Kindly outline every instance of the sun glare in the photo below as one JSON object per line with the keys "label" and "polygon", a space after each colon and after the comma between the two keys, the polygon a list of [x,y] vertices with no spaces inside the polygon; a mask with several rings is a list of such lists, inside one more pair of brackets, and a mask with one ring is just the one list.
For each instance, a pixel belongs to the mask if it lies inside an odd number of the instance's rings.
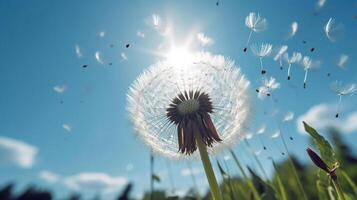
{"label": "sun glare", "polygon": [[188,48],[184,47],[171,47],[171,48],[165,57],[170,64],[175,64],[173,65],[180,66],[185,65],[191,62],[193,58],[193,56],[192,52],[190,52]]}

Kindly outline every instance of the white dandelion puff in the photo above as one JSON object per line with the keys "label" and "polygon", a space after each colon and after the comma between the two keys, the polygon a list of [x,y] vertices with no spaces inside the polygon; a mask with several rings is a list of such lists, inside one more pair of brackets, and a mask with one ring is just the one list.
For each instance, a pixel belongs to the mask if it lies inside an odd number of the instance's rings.
{"label": "white dandelion puff", "polygon": [[337,112],[335,116],[337,119],[339,116],[340,105],[342,101],[342,97],[345,96],[350,96],[354,95],[357,90],[357,85],[353,83],[351,84],[343,85],[342,82],[338,81],[336,81],[332,83],[330,87],[333,92],[339,97],[339,99],[337,107]]}
{"label": "white dandelion puff", "polygon": [[72,131],[72,126],[68,124],[62,124],[62,127],[65,131],[70,132]]}
{"label": "white dandelion puff", "polygon": [[201,46],[205,47],[206,46],[210,46],[214,44],[214,40],[211,38],[207,36],[203,33],[199,32],[201,33],[197,33],[197,40],[200,42]]}
{"label": "white dandelion puff", "polygon": [[137,31],[136,35],[141,38],[145,38],[145,33],[140,31]]}
{"label": "white dandelion puff", "polygon": [[247,50],[247,46],[248,46],[253,32],[257,32],[256,33],[263,31],[267,28],[267,20],[264,18],[260,17],[259,13],[257,14],[253,12],[252,12],[247,16],[246,16],[245,20],[245,24],[250,30],[250,32],[246,43],[246,47],[244,48],[244,52],[248,51]]}
{"label": "white dandelion puff", "polygon": [[298,52],[293,52],[293,53],[291,56],[291,58],[287,52],[285,53],[284,54],[284,58],[285,60],[288,64],[288,75],[287,79],[290,80],[291,78],[291,68],[292,64],[296,63],[301,61],[302,57],[302,54]]}
{"label": "white dandelion puff", "polygon": [[101,57],[101,53],[98,51],[95,52],[95,57],[96,61],[100,64],[104,64],[104,63]]}
{"label": "white dandelion puff", "polygon": [[293,118],[294,120],[294,113],[290,111],[288,112],[287,112],[283,118],[282,122],[287,122],[292,120]]}
{"label": "white dandelion puff", "polygon": [[279,65],[281,70],[283,69],[283,61],[282,63],[284,53],[287,51],[288,47],[287,45],[285,45],[281,46],[278,50],[277,53],[274,57],[275,62],[276,61],[279,61]]}
{"label": "white dandelion puff", "polygon": [[121,55],[122,60],[120,61],[124,61],[128,60],[128,55],[127,57],[126,53],[122,52]]}
{"label": "white dandelion puff", "polygon": [[258,98],[262,100],[265,99],[266,96],[271,96],[272,91],[276,90],[276,89],[280,88],[280,83],[276,81],[277,80],[273,77],[271,77],[268,79],[265,77],[263,77],[262,80],[262,86],[260,86],[257,90],[256,88],[257,95],[258,93]]}
{"label": "white dandelion puff", "polygon": [[306,56],[304,56],[304,58],[302,60],[302,65],[304,69],[305,73],[304,78],[304,82],[303,87],[305,90],[306,86],[308,73],[311,69],[315,69],[320,66],[320,61],[313,61],[310,57]]}
{"label": "white dandelion puff", "polygon": [[348,61],[349,57],[348,55],[342,54],[340,57],[338,62],[337,65],[339,67],[342,69],[346,69],[346,65]]}
{"label": "white dandelion puff", "polygon": [[341,23],[337,23],[334,18],[330,18],[326,24],[324,28],[325,33],[327,37],[331,42],[335,42],[338,36],[340,36],[343,25]]}
{"label": "white dandelion puff", "polygon": [[78,58],[81,58],[83,55],[81,51],[81,49],[79,45],[75,45],[75,52]]}
{"label": "white dandelion puff", "polygon": [[295,21],[294,23],[293,21],[290,27],[290,32],[288,36],[288,39],[294,37],[298,29],[298,23]]}
{"label": "white dandelion puff", "polygon": [[61,94],[65,92],[67,88],[65,85],[57,85],[53,87],[53,90],[57,93]]}
{"label": "white dandelion puff", "polygon": [[208,151],[214,153],[220,149],[233,146],[237,142],[245,137],[246,126],[250,112],[249,94],[249,83],[238,69],[233,62],[220,55],[216,56],[206,53],[197,53],[192,55],[193,62],[188,62],[184,65],[176,64],[172,62],[162,61],[153,65],[141,75],[137,79],[130,88],[127,97],[128,104],[127,108],[136,133],[153,151],[169,158],[188,158],[184,154],[190,155],[194,153],[197,148],[195,141],[202,141],[207,145]]}
{"label": "white dandelion puff", "polygon": [[154,13],[151,17],[152,17],[152,23],[154,27],[158,28],[161,24],[161,17],[158,15]]}
{"label": "white dandelion puff", "polygon": [[258,57],[260,61],[260,64],[261,74],[265,74],[266,72],[266,70],[264,70],[263,63],[263,58],[270,55],[272,51],[272,45],[268,43],[262,43],[261,45],[253,44],[251,47],[251,49],[254,55]]}

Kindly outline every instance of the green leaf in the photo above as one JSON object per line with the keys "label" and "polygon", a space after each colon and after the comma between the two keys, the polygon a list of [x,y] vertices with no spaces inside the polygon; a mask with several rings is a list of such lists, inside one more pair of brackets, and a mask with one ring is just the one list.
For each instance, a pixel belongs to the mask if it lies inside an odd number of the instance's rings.
{"label": "green leaf", "polygon": [[321,155],[320,155],[324,162],[326,162],[330,169],[333,168],[334,165],[338,164],[338,162],[335,153],[332,148],[332,147],[329,142],[314,129],[305,122],[303,122],[304,126],[306,132],[309,133],[317,147],[320,152]]}
{"label": "green leaf", "polygon": [[279,189],[280,195],[280,199],[283,200],[287,200],[287,196],[285,188],[280,177],[278,170],[274,161],[272,159],[273,166],[275,170],[277,181]]}
{"label": "green leaf", "polygon": [[346,180],[347,182],[353,190],[355,196],[357,196],[357,187],[356,185],[349,176],[346,172],[341,169],[340,170],[340,171],[342,175]]}

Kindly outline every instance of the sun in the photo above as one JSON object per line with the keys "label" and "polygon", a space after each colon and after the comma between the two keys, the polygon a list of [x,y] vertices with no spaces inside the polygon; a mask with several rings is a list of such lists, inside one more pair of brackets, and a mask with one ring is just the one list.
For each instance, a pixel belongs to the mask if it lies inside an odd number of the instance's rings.
{"label": "sun", "polygon": [[187,47],[183,46],[178,47],[174,46],[173,45],[165,56],[167,61],[168,62],[176,66],[184,66],[190,63],[192,63],[193,59],[193,54]]}

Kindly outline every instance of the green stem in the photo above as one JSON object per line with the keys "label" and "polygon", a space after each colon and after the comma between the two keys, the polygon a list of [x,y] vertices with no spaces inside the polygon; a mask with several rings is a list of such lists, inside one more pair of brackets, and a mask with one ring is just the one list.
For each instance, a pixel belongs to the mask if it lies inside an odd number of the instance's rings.
{"label": "green stem", "polygon": [[254,196],[254,199],[256,200],[260,200],[260,198],[259,194],[252,181],[247,175],[244,170],[237,157],[233,151],[231,149],[230,152],[236,164],[240,170],[240,171],[242,174],[245,180],[247,181],[248,185],[252,191]]}
{"label": "green stem", "polygon": [[200,155],[201,159],[208,181],[210,187],[213,200],[222,200],[222,198],[217,181],[209,158],[206,146],[203,142],[199,133],[196,133],[196,141]]}
{"label": "green stem", "polygon": [[345,198],[342,190],[338,181],[337,176],[334,178],[332,178],[332,181],[336,191],[338,195],[339,200],[345,200]]}
{"label": "green stem", "polygon": [[295,164],[294,164],[289,151],[286,143],[284,137],[280,124],[278,124],[281,135],[280,137],[283,143],[284,148],[288,156],[288,159],[289,163],[291,166],[294,176],[297,181],[298,187],[302,195],[303,199],[307,200],[307,198],[306,194],[299,177],[296,169]]}

